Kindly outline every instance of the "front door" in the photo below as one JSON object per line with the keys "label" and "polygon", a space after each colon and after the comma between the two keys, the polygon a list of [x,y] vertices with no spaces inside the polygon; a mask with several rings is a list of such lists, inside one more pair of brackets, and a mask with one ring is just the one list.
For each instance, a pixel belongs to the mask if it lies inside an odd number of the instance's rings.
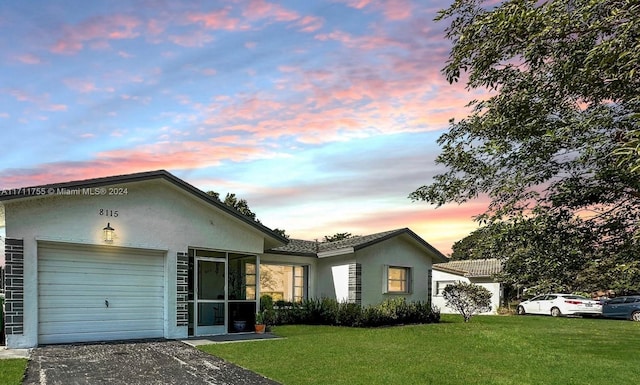
{"label": "front door", "polygon": [[223,258],[196,258],[195,263],[195,275],[196,279],[194,311],[195,327],[194,334],[198,336],[207,335],[222,334],[226,333],[226,301],[225,303],[227,289],[226,276],[226,260]]}

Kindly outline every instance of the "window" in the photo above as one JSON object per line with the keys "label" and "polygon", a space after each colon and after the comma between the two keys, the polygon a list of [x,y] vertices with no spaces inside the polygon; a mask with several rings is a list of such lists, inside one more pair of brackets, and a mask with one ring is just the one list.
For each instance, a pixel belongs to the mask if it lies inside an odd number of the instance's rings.
{"label": "window", "polygon": [[256,300],[256,256],[235,254],[229,253],[228,258],[228,300]]}
{"label": "window", "polygon": [[436,284],[436,295],[438,296],[442,296],[443,294],[444,288],[447,286],[455,284],[455,282],[453,281],[437,281]]}
{"label": "window", "polygon": [[305,280],[304,267],[302,266],[293,266],[293,302],[301,302],[304,298],[304,294],[305,290],[304,289],[305,285],[304,284]]}
{"label": "window", "polygon": [[387,266],[386,273],[386,293],[411,293],[411,267]]}
{"label": "window", "polygon": [[306,298],[307,294],[307,266],[297,265],[279,265],[265,263],[267,264],[260,264],[260,295],[270,295],[275,302],[280,300],[292,302],[299,302]]}

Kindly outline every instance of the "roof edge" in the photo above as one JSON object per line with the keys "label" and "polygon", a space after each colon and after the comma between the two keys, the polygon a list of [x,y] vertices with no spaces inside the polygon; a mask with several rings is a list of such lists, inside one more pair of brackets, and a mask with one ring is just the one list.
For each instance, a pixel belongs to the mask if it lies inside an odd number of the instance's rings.
{"label": "roof edge", "polygon": [[289,242],[287,238],[275,232],[269,228],[247,217],[238,211],[231,207],[210,196],[203,191],[163,169],[160,170],[148,171],[136,173],[74,181],[2,190],[10,193],[4,194],[0,194],[0,201],[7,201],[17,199],[22,199],[40,197],[52,194],[61,189],[100,187],[110,185],[117,183],[130,183],[139,182],[156,179],[163,179],[184,190],[236,218],[246,223],[260,231],[268,235],[273,239],[286,245]]}
{"label": "roof edge", "polygon": [[358,250],[386,240],[390,239],[399,235],[406,234],[411,237],[424,247],[433,253],[437,259],[441,262],[447,262],[448,258],[438,250],[410,229],[408,228],[402,228],[388,234],[384,236],[356,246],[354,246],[354,250]]}

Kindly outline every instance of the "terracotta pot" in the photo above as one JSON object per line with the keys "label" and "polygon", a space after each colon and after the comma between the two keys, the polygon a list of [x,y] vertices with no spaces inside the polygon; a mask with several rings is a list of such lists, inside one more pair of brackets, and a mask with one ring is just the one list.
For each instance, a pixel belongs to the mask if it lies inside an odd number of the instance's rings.
{"label": "terracotta pot", "polygon": [[255,332],[258,334],[263,334],[265,331],[266,325],[262,324],[256,324],[255,327]]}

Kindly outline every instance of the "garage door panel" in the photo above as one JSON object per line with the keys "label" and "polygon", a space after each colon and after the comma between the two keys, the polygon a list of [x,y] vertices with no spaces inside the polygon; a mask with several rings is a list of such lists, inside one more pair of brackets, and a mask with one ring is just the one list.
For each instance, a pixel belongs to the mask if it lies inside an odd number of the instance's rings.
{"label": "garage door panel", "polygon": [[151,276],[137,275],[117,275],[117,272],[111,272],[103,270],[101,273],[95,274],[70,273],[66,272],[54,273],[56,272],[46,272],[41,275],[41,280],[40,284],[44,286],[49,285],[56,285],[61,283],[82,286],[88,285],[95,286],[101,285],[102,286],[155,286],[158,280],[161,276],[155,275]]}
{"label": "garage door panel", "polygon": [[121,340],[133,339],[158,338],[157,334],[155,330],[135,330],[133,331],[103,332],[71,333],[69,334],[52,334],[40,337],[39,342],[41,344],[53,344],[66,343],[83,342],[98,341]]}
{"label": "garage door panel", "polygon": [[[152,260],[155,258],[145,257],[145,260],[132,260],[138,257],[133,257],[129,261],[121,259],[111,261],[103,260],[105,261],[88,259],[85,255],[79,255],[75,261],[63,261],[48,259],[41,259],[39,262],[39,270],[43,272],[52,271],[84,272],[97,273],[106,269],[116,271],[123,273],[137,274],[142,273],[151,273],[162,274],[164,269]],[[107,255],[103,258],[109,258]]]}
{"label": "garage door panel", "polygon": [[145,275],[160,276],[164,274],[164,269],[162,268],[142,266],[138,266],[127,269],[120,267],[116,268],[115,266],[108,264],[99,265],[95,264],[91,266],[78,264],[70,266],[63,264],[57,266],[45,264],[39,267],[39,271],[42,273],[54,273],[65,272],[69,274],[94,274],[117,273],[122,276],[141,276]]}
{"label": "garage door panel", "polygon": [[[96,321],[80,321],[68,322],[68,325],[72,326],[73,333],[93,333],[97,331],[101,332],[112,333],[120,331],[132,332],[135,331],[144,331],[157,330],[161,325],[158,323],[149,322],[141,320],[98,320]],[[60,328],[56,322],[48,322],[42,325],[43,334],[56,334]]]}
{"label": "garage door panel", "polygon": [[84,266],[90,264],[99,267],[109,267],[114,269],[126,271],[131,269],[142,270],[153,269],[157,267],[157,264],[153,260],[158,257],[142,256],[132,256],[128,258],[114,258],[109,255],[103,255],[102,259],[97,260],[93,259],[87,259],[85,254],[77,254],[72,259],[67,256],[60,256],[61,260],[56,256],[48,256],[40,260],[43,266],[61,267],[68,268],[74,268],[80,265]]}
{"label": "garage door panel", "polygon": [[40,320],[41,323],[48,322],[59,322],[67,320],[70,318],[74,320],[114,320],[137,319],[145,318],[149,320],[159,320],[163,318],[163,309],[160,307],[125,307],[117,309],[117,311],[109,311],[112,309],[106,309],[97,307],[93,308],[84,307],[72,308],[49,308]]}
{"label": "garage door panel", "polygon": [[[97,299],[82,297],[77,297],[79,298],[65,299],[54,301],[41,300],[39,308],[43,310],[50,309],[70,309],[77,308],[106,309],[107,311],[116,312],[126,308],[152,308],[157,307],[155,303],[149,303],[149,299],[144,297],[124,298],[116,298],[110,297]],[[109,307],[106,307],[105,300],[109,302]]]}
{"label": "garage door panel", "polygon": [[[110,286],[83,287],[78,285],[53,285],[49,284],[40,286],[44,289],[39,298],[44,298],[57,297],[62,295],[66,295],[69,291],[76,291],[76,296],[81,297],[89,297],[104,298],[105,295],[120,295],[130,293],[132,285]],[[143,297],[154,296],[163,296],[163,288],[155,286],[145,286],[135,285],[136,290],[139,295]],[[83,288],[81,292],[77,289]]]}
{"label": "garage door panel", "polygon": [[[162,337],[164,333],[164,258],[161,253],[140,252],[136,250],[111,248],[107,250],[82,246],[65,248],[57,247],[41,247],[38,252],[39,328],[39,342],[43,344],[121,339]],[[105,300],[109,301],[109,306],[105,306]]]}

